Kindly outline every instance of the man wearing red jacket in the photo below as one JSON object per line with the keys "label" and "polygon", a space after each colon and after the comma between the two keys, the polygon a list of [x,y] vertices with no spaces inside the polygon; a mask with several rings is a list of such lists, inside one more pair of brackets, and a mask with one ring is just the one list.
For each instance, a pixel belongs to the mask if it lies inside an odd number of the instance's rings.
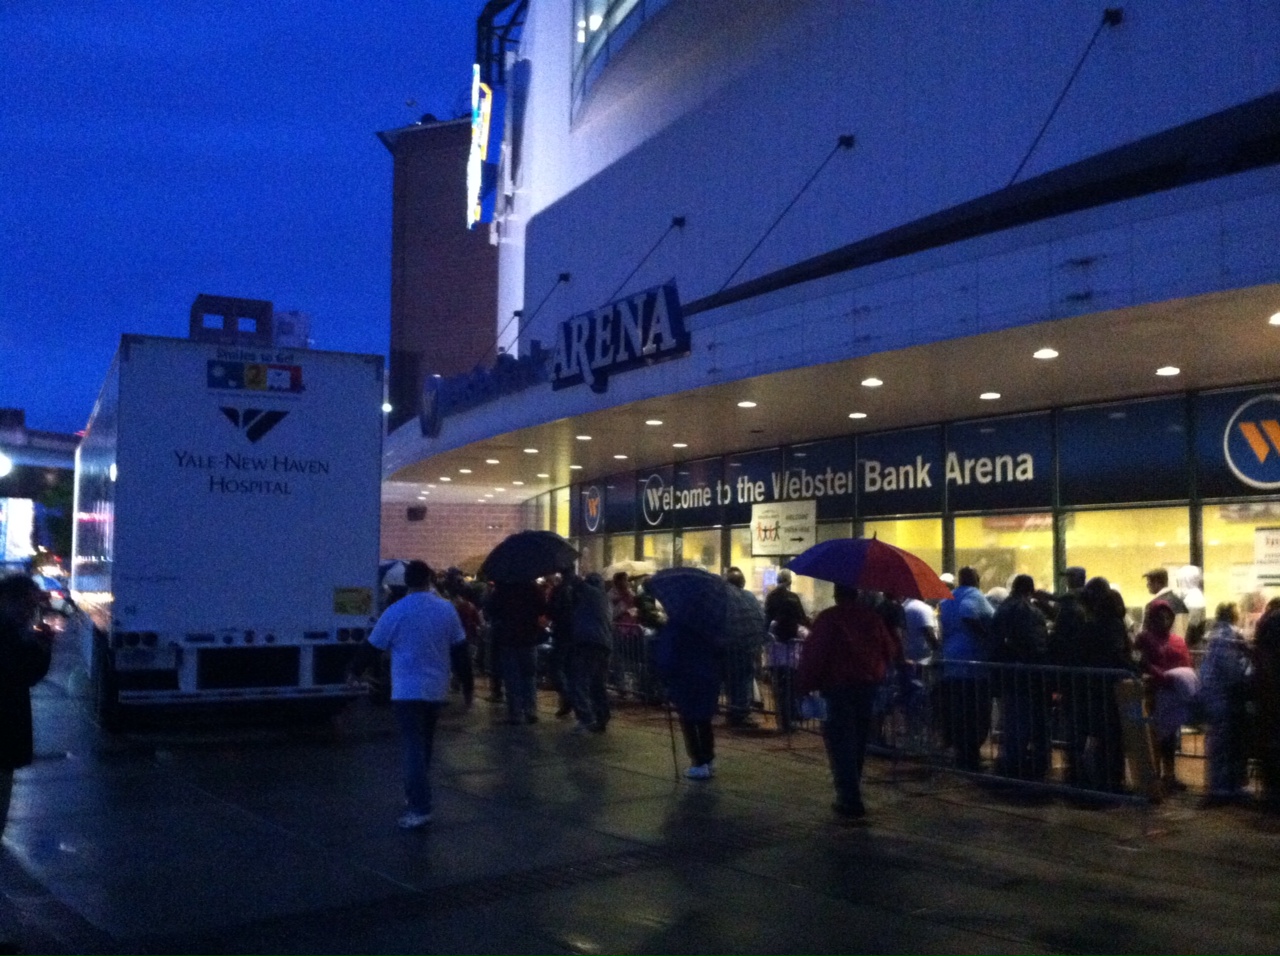
{"label": "man wearing red jacket", "polygon": [[860,785],[865,753],[871,727],[873,706],[879,686],[894,663],[904,659],[900,640],[890,631],[879,614],[859,602],[857,590],[838,585],[835,589],[836,605],[819,614],[804,645],[797,675],[797,684],[801,694],[816,690],[826,699],[827,717],[822,729],[837,798],[832,809],[840,816],[854,819],[866,816]]}

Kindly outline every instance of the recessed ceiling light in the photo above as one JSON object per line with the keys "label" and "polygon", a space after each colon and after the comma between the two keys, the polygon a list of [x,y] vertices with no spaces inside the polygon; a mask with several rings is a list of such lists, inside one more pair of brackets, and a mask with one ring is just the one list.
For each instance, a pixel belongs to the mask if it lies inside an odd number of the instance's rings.
{"label": "recessed ceiling light", "polygon": [[523,486],[525,482],[521,481],[517,481],[519,480],[511,482],[515,486]]}
{"label": "recessed ceiling light", "polygon": [[539,473],[535,476],[540,479],[547,479],[551,476],[547,473]]}
{"label": "recessed ceiling light", "polygon": [[1269,322],[1270,325],[1280,326],[1280,312],[1277,312],[1270,317]]}
{"label": "recessed ceiling light", "polygon": [[486,459],[486,464],[495,465],[501,462],[497,459]]}
{"label": "recessed ceiling light", "polygon": [[479,498],[481,499],[477,499],[477,503],[486,504],[487,502],[485,498]]}
{"label": "recessed ceiling light", "polygon": [[688,447],[687,443],[677,442],[672,444],[672,448],[682,449]]}
{"label": "recessed ceiling light", "polygon": [[867,413],[861,412],[851,412],[848,417],[851,419],[864,419],[867,417]]}
{"label": "recessed ceiling light", "polygon": [[428,493],[424,491],[424,492],[419,493],[417,497],[418,497],[419,500],[424,499],[427,497]]}
{"label": "recessed ceiling light", "polygon": [[737,402],[737,407],[744,408],[752,408],[757,407],[757,403],[753,401],[747,400]]}
{"label": "recessed ceiling light", "polygon": [[1056,350],[1046,347],[1047,348],[1042,348],[1033,353],[1033,358],[1043,360],[1055,359],[1059,354]]}
{"label": "recessed ceiling light", "polygon": [[570,470],[582,470],[583,466],[576,464],[572,464],[569,466]]}
{"label": "recessed ceiling light", "polygon": [[665,423],[661,420],[657,419],[650,419],[645,421],[645,424],[649,426],[659,426]]}
{"label": "recessed ceiling light", "polygon": [[870,377],[861,381],[861,385],[865,387],[872,388],[883,386],[883,381],[878,378]]}
{"label": "recessed ceiling light", "polygon": [[468,468],[460,468],[459,471],[462,474],[471,474],[472,470]]}
{"label": "recessed ceiling light", "polygon": [[979,399],[984,400],[997,400],[1001,398],[1001,393],[992,391],[980,393]]}
{"label": "recessed ceiling light", "polygon": [[577,440],[582,441],[589,441],[593,439],[591,435],[582,434],[575,436]]}
{"label": "recessed ceiling light", "polygon": [[484,497],[487,499],[490,499],[494,497],[494,493],[485,493]]}
{"label": "recessed ceiling light", "polygon": [[612,458],[619,460],[625,460],[628,456],[624,454],[615,454]]}
{"label": "recessed ceiling light", "polygon": [[494,490],[495,492],[504,493],[506,489],[503,487],[495,487]]}
{"label": "recessed ceiling light", "polygon": [[1173,366],[1164,366],[1157,369],[1156,374],[1163,377],[1171,377],[1180,374],[1180,368]]}
{"label": "recessed ceiling light", "polygon": [[451,482],[452,478],[448,476],[442,476],[438,479],[442,482]]}
{"label": "recessed ceiling light", "polygon": [[536,448],[525,448],[523,450],[525,454],[537,454],[539,450]]}

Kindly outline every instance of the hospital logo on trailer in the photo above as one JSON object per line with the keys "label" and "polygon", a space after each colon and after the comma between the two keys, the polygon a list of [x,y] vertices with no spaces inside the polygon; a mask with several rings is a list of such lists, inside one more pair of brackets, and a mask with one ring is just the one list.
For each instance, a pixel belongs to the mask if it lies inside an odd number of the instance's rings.
{"label": "hospital logo on trailer", "polygon": [[1280,490],[1280,395],[1268,394],[1250,399],[1238,408],[1232,416],[1225,430],[1223,441],[1224,458],[1231,472],[1242,482],[1251,487],[1264,490]]}
{"label": "hospital logo on trailer", "polygon": [[256,443],[285,418],[288,413],[284,411],[251,409],[239,409],[231,407],[222,407],[221,411],[228,421],[245,435],[251,443]]}

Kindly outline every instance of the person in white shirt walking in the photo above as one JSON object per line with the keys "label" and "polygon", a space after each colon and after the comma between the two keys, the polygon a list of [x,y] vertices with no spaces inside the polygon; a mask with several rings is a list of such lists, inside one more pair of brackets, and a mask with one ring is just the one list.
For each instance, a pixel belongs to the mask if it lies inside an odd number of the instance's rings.
{"label": "person in white shirt walking", "polygon": [[385,611],[352,662],[352,673],[358,676],[379,651],[389,652],[391,660],[391,701],[401,738],[406,809],[397,823],[403,829],[418,829],[432,820],[432,799],[429,776],[435,730],[439,713],[448,696],[452,662],[466,649],[466,633],[454,605],[431,590],[433,572],[424,561],[410,561],[405,570],[406,596]]}

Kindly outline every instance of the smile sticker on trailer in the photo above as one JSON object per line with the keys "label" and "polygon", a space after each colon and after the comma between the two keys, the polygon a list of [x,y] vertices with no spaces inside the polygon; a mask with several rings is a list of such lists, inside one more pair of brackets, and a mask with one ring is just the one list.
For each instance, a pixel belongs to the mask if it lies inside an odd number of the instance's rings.
{"label": "smile sticker on trailer", "polygon": [[371,588],[351,587],[336,587],[334,591],[334,598],[333,609],[335,614],[369,616],[373,611],[373,593]]}

